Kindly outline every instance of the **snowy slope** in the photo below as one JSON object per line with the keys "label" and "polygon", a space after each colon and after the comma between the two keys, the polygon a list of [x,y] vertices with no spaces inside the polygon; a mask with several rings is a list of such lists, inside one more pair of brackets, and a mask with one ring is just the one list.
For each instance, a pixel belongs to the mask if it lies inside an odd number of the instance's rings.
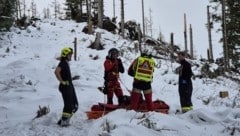
{"label": "snowy slope", "polygon": [[[186,0],[182,1],[178,0],[143,0],[144,4],[145,17],[147,17],[147,21],[145,18],[145,24],[149,20],[152,15],[152,33],[154,38],[158,38],[160,31],[163,35],[163,37],[166,41],[170,41],[170,34],[174,32],[174,43],[178,45],[183,49],[184,47],[184,13],[187,17],[187,32],[189,37],[189,26],[191,23],[193,30],[193,37],[194,53],[197,58],[207,58],[207,49],[209,48],[207,32],[206,24],[207,22],[207,5],[211,5],[208,0]],[[132,20],[136,21],[142,25],[142,0],[124,0],[125,21]],[[121,7],[120,0],[108,0],[104,0],[104,14],[111,18],[114,16],[113,3],[115,1],[115,16],[117,16],[117,22],[121,21],[121,13],[120,11]],[[216,25],[212,31],[212,37],[214,57],[218,58],[223,56],[222,45],[219,41],[221,38],[221,33],[215,33],[219,27]],[[43,9],[49,8],[53,19],[54,13],[54,9],[53,2],[56,0],[34,0],[37,6],[37,16],[43,17]],[[57,0],[57,3],[61,5],[60,9],[64,13],[63,9],[65,8],[64,3],[67,0]],[[26,0],[26,8],[29,9],[31,4],[32,0]],[[145,32],[149,35],[151,35],[150,29]],[[220,48],[222,49],[215,50],[215,48]],[[82,12],[86,12],[85,10]]]}
{"label": "snowy slope", "polygon": [[[20,30],[13,27],[12,32],[4,33],[2,37],[0,49],[0,123],[0,136],[87,136],[111,136],[133,136],[137,135],[142,136],[157,136],[161,135],[166,136],[212,136],[227,136],[231,134],[236,135],[240,135],[240,127],[239,123],[240,119],[239,100],[239,85],[229,80],[222,77],[213,80],[207,79],[198,79],[193,80],[193,85],[194,89],[192,98],[194,106],[194,110],[184,114],[175,114],[176,109],[180,108],[177,83],[178,77],[173,71],[180,65],[163,60],[155,60],[162,66],[154,72],[153,91],[153,99],[160,99],[165,101],[170,107],[170,112],[168,115],[154,112],[145,113],[136,113],[135,111],[117,110],[97,120],[88,120],[86,116],[85,112],[90,110],[91,105],[106,101],[104,95],[97,90],[97,87],[103,85],[103,62],[108,50],[113,47],[124,49],[128,47],[133,48],[133,42],[122,39],[120,36],[98,29],[96,31],[101,32],[105,50],[98,51],[87,48],[95,39],[95,35],[88,35],[80,32],[86,23],[77,24],[71,21],[63,21],[45,20],[38,23],[38,29],[34,27],[30,27],[26,30]],[[79,103],[79,110],[72,118],[70,127],[62,128],[56,125],[57,120],[60,118],[63,105],[62,99],[58,89],[58,82],[54,74],[54,70],[58,63],[56,59],[63,47],[68,46],[73,47],[73,41],[76,36],[78,49],[77,61],[72,60],[70,63],[72,75],[80,75],[80,80],[74,81],[74,83]],[[129,95],[126,89],[131,89],[132,78],[125,73],[120,76],[124,94]],[[126,70],[131,62],[138,54],[129,52],[125,52],[121,58],[124,64]],[[50,112],[45,116],[32,120],[36,115],[39,106],[50,106]],[[219,91],[230,91],[230,96],[223,99],[219,97]],[[195,73],[199,72],[199,68],[194,66],[193,69]],[[92,59],[95,56],[99,56],[97,60]],[[203,101],[208,102],[208,104],[204,104]],[[52,25],[54,21],[57,25]],[[116,99],[113,100],[116,104]]]}

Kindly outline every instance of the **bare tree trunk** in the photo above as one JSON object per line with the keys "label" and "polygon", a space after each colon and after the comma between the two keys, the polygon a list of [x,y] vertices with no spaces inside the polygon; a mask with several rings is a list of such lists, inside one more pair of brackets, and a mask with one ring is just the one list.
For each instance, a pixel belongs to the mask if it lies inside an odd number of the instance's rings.
{"label": "bare tree trunk", "polygon": [[207,13],[208,25],[207,24],[208,28],[207,26],[208,30],[209,46],[209,60],[210,62],[214,62],[213,54],[212,45],[212,38],[211,34],[212,24],[210,20],[210,16],[209,7],[211,6],[207,6]]}
{"label": "bare tree trunk", "polygon": [[74,42],[74,59],[76,62],[77,58],[77,38],[75,36],[74,40],[73,44]]}
{"label": "bare tree trunk", "polygon": [[[32,10],[28,9],[27,12],[28,10],[28,15],[26,16],[31,17],[30,12]],[[44,15],[44,17],[45,17],[45,16]]]}
{"label": "bare tree trunk", "polygon": [[[149,30],[148,26],[149,28],[148,23],[149,21],[147,17],[146,16],[144,20],[145,26],[144,24],[145,31],[145,35],[148,35],[149,32],[147,31]],[[145,40],[144,39],[144,41],[145,41]]]}
{"label": "bare tree trunk", "polygon": [[24,13],[24,17],[26,17],[26,5],[25,0],[23,0],[23,5]]}
{"label": "bare tree trunk", "polygon": [[50,10],[51,9],[47,8],[47,18],[50,18]]}
{"label": "bare tree trunk", "polygon": [[124,24],[124,0],[121,0],[121,30],[122,34],[121,32],[123,39],[125,37]]}
{"label": "bare tree trunk", "polygon": [[149,19],[150,17],[149,22],[149,28],[151,37],[153,37],[153,28],[151,27],[153,27],[152,14],[152,9],[150,7],[149,12]]}
{"label": "bare tree trunk", "polygon": [[17,5],[19,14],[19,18],[22,18],[21,11],[21,5],[19,0],[17,0]]}
{"label": "bare tree trunk", "polygon": [[88,1],[90,0],[86,0],[86,11],[88,14],[89,9],[89,5],[88,7],[89,3]]}
{"label": "bare tree trunk", "polygon": [[175,61],[174,60],[174,35],[175,34],[171,33],[171,38],[170,42],[171,40],[170,47],[170,54],[171,62]]}
{"label": "bare tree trunk", "polygon": [[190,31],[190,55],[192,59],[194,58],[193,49],[193,36],[192,27],[190,23],[190,29],[189,27]]}
{"label": "bare tree trunk", "polygon": [[225,5],[225,0],[222,0],[222,24],[223,28],[222,26],[223,40],[224,56],[224,70],[227,71],[228,71],[229,65],[228,49],[227,37],[226,20]]}
{"label": "bare tree trunk", "polygon": [[141,43],[142,45],[142,38],[141,40],[142,35],[141,28],[140,29],[140,24],[138,24],[137,27],[138,37],[138,41],[139,51],[142,52]]}
{"label": "bare tree trunk", "polygon": [[142,36],[144,39],[145,42],[145,23],[144,18],[145,20],[144,11],[144,0],[142,0],[142,18],[143,32],[143,36]]}
{"label": "bare tree trunk", "polygon": [[99,0],[98,5],[98,26],[101,28],[103,28],[103,0]]}
{"label": "bare tree trunk", "polygon": [[210,51],[211,50],[207,49],[207,56],[208,60],[212,60],[211,59],[210,55],[211,57],[210,52]]}
{"label": "bare tree trunk", "polygon": [[93,23],[91,19],[88,23],[88,34],[92,34],[93,32]]}
{"label": "bare tree trunk", "polygon": [[54,0],[54,14],[56,20],[57,18],[57,0]]}
{"label": "bare tree trunk", "polygon": [[91,9],[91,1],[86,4],[88,4],[87,6],[88,8],[87,7],[88,11],[88,34],[92,34],[92,22]]}
{"label": "bare tree trunk", "polygon": [[83,10],[83,0],[80,0],[80,14],[82,18]]}
{"label": "bare tree trunk", "polygon": [[36,5],[33,0],[31,3],[31,5],[32,17],[36,17]]}
{"label": "bare tree trunk", "polygon": [[116,18],[115,13],[115,0],[113,0],[113,18]]}
{"label": "bare tree trunk", "polygon": [[18,0],[16,0],[15,4],[16,8],[16,15],[18,21],[19,12],[18,14],[19,11],[18,6]]}
{"label": "bare tree trunk", "polygon": [[185,48],[185,53],[189,52],[188,51],[187,40],[187,27],[186,14],[184,14],[184,34]]}

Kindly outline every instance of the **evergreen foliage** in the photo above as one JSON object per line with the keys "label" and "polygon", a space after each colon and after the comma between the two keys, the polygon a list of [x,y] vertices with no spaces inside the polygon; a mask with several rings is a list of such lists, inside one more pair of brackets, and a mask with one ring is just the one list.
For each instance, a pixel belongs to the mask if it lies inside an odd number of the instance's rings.
{"label": "evergreen foliage", "polygon": [[65,4],[67,8],[66,7],[66,12],[67,18],[70,18],[74,20],[78,21],[79,16],[83,15],[82,14],[82,6],[83,0],[66,0],[66,3]]}
{"label": "evergreen foliage", "polygon": [[[227,39],[228,51],[229,59],[232,60],[233,68],[235,69],[239,69],[240,67],[240,26],[240,1],[238,0],[225,0],[226,10],[226,23]],[[213,10],[214,8],[217,12],[212,15],[214,22],[218,22],[218,23],[222,21],[222,14],[218,11],[221,11],[222,0],[210,0],[211,3],[214,3]],[[223,27],[219,29],[220,31]],[[222,39],[221,40],[222,42]]]}
{"label": "evergreen foliage", "polygon": [[15,4],[16,0],[1,0],[0,3],[0,21],[1,19],[0,24],[0,31],[3,30],[9,30],[9,29],[12,25],[14,20],[13,17],[15,10]]}

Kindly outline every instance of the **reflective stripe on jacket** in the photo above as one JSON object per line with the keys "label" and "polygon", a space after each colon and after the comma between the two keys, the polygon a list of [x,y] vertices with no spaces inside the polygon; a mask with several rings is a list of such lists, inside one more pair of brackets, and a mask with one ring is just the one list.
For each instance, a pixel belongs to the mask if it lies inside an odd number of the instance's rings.
{"label": "reflective stripe on jacket", "polygon": [[152,81],[153,74],[155,63],[153,59],[152,58],[140,57],[137,60],[137,64],[135,73],[134,78],[138,80],[145,81],[147,82]]}

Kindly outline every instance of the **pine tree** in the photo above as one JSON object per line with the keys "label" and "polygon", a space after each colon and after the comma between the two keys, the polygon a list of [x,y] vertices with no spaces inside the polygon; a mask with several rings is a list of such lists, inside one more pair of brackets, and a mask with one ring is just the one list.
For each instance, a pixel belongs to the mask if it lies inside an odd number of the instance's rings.
{"label": "pine tree", "polygon": [[78,21],[78,20],[82,15],[82,8],[83,0],[66,0],[66,4],[65,4],[67,8],[66,11],[67,9],[66,15],[67,13],[67,17],[69,17],[69,11],[70,13],[71,19]]}
{"label": "pine tree", "polygon": [[[240,68],[240,27],[240,1],[238,0],[225,0],[225,4],[226,26],[227,48],[228,46],[227,50],[228,56],[231,61],[233,65],[233,68],[237,69]],[[210,0],[211,3],[215,3],[214,7],[213,5],[212,7],[217,11],[221,11],[221,7],[223,0]],[[217,12],[212,16],[215,22],[221,22],[222,20],[223,19],[221,14],[217,14]],[[223,26],[219,29],[219,30],[223,29]],[[221,40],[222,42],[222,39]]]}
{"label": "pine tree", "polygon": [[14,18],[13,20],[15,10],[16,0],[1,0],[0,3],[0,29],[1,31],[4,28],[8,30],[12,25],[13,23]]}

